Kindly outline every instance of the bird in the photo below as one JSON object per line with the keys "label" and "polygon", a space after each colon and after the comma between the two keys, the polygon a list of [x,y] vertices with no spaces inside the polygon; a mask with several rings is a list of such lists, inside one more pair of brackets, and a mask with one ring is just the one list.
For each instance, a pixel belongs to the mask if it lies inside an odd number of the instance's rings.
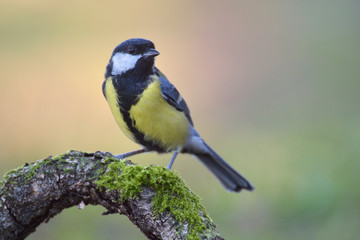
{"label": "bird", "polygon": [[253,185],[214,151],[209,146],[201,137],[194,127],[189,108],[184,99],[175,87],[155,65],[155,59],[160,53],[155,49],[155,45],[149,40],[141,38],[133,38],[125,41],[116,46],[112,53],[106,68],[105,79],[102,85],[102,91],[110,107],[112,113],[118,125],[124,134],[133,141],[142,146],[139,150],[113,156],[123,159],[138,154],[147,152],[168,153],[174,152],[167,168],[170,170],[176,158],[179,153],[191,154],[207,167],[210,171],[229,192],[239,192],[243,189],[250,191],[254,189]]}

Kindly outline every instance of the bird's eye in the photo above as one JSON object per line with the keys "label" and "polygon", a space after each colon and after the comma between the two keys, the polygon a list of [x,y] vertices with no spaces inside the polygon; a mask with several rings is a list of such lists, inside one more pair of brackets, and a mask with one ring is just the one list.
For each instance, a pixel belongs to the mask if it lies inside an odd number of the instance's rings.
{"label": "bird's eye", "polygon": [[135,55],[135,51],[136,52],[134,48],[129,48],[128,51],[128,53],[133,55],[134,53]]}

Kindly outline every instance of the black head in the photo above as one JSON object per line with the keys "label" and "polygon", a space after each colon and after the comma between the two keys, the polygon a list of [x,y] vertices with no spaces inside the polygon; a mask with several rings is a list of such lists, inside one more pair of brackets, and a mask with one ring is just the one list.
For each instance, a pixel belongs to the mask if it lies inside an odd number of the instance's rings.
{"label": "black head", "polygon": [[114,50],[110,59],[107,67],[105,76],[107,77],[113,75],[120,75],[131,72],[143,73],[152,72],[154,65],[154,59],[159,53],[155,48],[154,44],[150,41],[145,39],[138,38],[134,38],[125,41],[117,46]]}

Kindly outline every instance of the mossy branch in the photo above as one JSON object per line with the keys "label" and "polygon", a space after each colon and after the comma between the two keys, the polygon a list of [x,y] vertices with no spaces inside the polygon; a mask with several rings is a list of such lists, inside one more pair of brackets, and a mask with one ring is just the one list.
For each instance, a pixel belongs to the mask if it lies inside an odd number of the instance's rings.
{"label": "mossy branch", "polygon": [[108,209],[103,215],[116,213],[127,215],[132,222],[141,230],[148,239],[222,239],[216,231],[215,226],[201,205],[198,198],[184,183],[176,172],[167,170],[166,168],[155,166],[144,167],[133,164],[129,161],[121,161],[108,154],[100,152],[88,153],[73,151],[69,152],[56,157],[49,157],[8,172],[0,182],[0,240],[7,239],[23,239],[36,230],[37,226],[53,217],[64,209],[74,206],[81,208],[88,204],[95,205],[100,205]]}

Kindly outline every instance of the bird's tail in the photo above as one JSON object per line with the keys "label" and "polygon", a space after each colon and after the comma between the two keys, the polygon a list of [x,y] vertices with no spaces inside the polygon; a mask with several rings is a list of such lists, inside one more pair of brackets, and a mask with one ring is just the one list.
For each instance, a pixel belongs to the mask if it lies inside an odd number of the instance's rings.
{"label": "bird's tail", "polygon": [[190,152],[198,159],[212,172],[221,183],[228,191],[232,191],[239,192],[244,189],[251,191],[254,189],[253,185],[245,178],[233,168],[214,151],[203,141],[202,142],[203,144],[201,152]]}

